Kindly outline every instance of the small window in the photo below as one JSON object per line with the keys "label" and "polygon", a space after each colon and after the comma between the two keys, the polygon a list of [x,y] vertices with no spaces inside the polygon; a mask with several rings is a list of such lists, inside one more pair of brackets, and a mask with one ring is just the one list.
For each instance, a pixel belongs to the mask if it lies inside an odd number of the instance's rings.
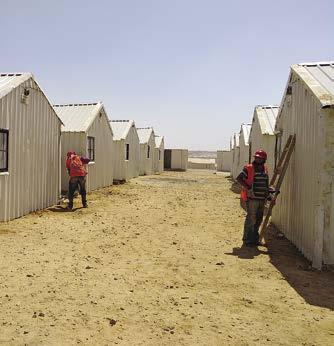
{"label": "small window", "polygon": [[9,132],[8,130],[0,129],[0,172],[7,172],[8,170],[8,148]]}
{"label": "small window", "polygon": [[87,141],[88,141],[87,145],[88,149],[87,148],[88,155],[88,159],[89,157],[90,161],[95,161],[95,138],[93,137],[87,137]]}
{"label": "small window", "polygon": [[150,145],[148,145],[147,152],[147,158],[150,158]]}
{"label": "small window", "polygon": [[125,157],[126,160],[129,160],[129,153],[130,155],[129,148],[130,146],[127,142],[126,146],[125,151],[126,149],[125,154],[126,154]]}
{"label": "small window", "polygon": [[158,153],[159,160],[160,162],[161,158],[161,150],[159,150],[159,155]]}

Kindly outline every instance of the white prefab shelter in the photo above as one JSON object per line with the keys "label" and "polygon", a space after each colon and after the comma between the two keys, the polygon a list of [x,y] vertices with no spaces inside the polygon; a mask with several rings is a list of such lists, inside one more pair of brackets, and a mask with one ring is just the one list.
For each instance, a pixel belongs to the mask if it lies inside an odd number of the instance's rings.
{"label": "white prefab shelter", "polygon": [[140,147],[138,133],[133,120],[112,120],[110,123],[113,131],[114,139],[114,154],[112,160],[113,160],[114,170],[113,175],[115,180],[122,181],[131,179],[139,176],[140,156]]}
{"label": "white prefab shelter", "polygon": [[165,169],[186,171],[188,167],[188,150],[186,149],[165,149],[164,156],[164,167]]}
{"label": "white prefab shelter", "polygon": [[217,160],[216,158],[217,171],[228,172],[230,172],[232,167],[232,158],[233,152],[230,150],[223,150],[221,151],[217,151]]}
{"label": "white prefab shelter", "polygon": [[154,158],[155,140],[155,136],[153,128],[149,127],[147,128],[137,128],[139,138],[140,146],[140,166],[139,175],[149,175],[154,174]]}
{"label": "white prefab shelter", "polygon": [[277,154],[281,153],[289,135],[296,134],[296,144],[281,189],[276,206],[273,211],[272,220],[279,228],[301,251],[318,269],[323,264],[334,264],[334,62],[329,63],[322,63],[300,64],[292,66],[288,82],[280,107],[276,123],[277,139]]}
{"label": "white prefab shelter", "polygon": [[62,172],[61,177],[61,186],[63,191],[67,191],[69,178],[66,168],[66,164],[67,152],[74,151],[79,155],[87,157],[92,161],[88,164],[87,187],[87,191],[90,191],[107,186],[112,185],[113,181],[113,133],[105,110],[102,103],[88,103],[74,104],[54,105],[54,108],[64,124],[62,128],[61,151]]}
{"label": "white prefab shelter", "polygon": [[244,166],[248,164],[249,162],[249,137],[251,128],[251,124],[243,124],[241,125],[240,134],[239,146],[240,148],[240,158],[238,171],[240,173]]}
{"label": "white prefab shelter", "polygon": [[250,156],[249,160],[252,161],[254,155],[257,150],[262,150],[266,151],[267,155],[267,160],[266,164],[268,168],[268,172],[270,177],[272,177],[275,165],[275,125],[278,112],[278,106],[268,105],[259,105],[255,107],[253,116],[252,125],[249,137],[249,150]]}
{"label": "white prefab shelter", "polygon": [[162,173],[164,169],[164,137],[162,136],[155,136],[155,140],[154,161],[154,169],[155,173]]}
{"label": "white prefab shelter", "polygon": [[232,142],[233,148],[232,167],[232,169],[231,174],[233,179],[237,179],[236,178],[240,172],[239,173],[240,159],[240,150],[239,141],[240,135],[239,133],[235,133],[233,136]]}
{"label": "white prefab shelter", "polygon": [[45,208],[57,203],[60,196],[60,149],[61,121],[47,98],[35,80],[31,73],[16,73],[12,74],[0,73],[0,221],[5,221],[22,216],[30,212]]}

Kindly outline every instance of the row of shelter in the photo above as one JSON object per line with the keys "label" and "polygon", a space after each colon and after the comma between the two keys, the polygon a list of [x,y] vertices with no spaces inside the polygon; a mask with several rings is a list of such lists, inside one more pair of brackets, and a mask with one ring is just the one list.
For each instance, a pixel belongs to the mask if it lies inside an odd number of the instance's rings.
{"label": "row of shelter", "polygon": [[164,137],[156,135],[152,127],[137,128],[133,120],[110,120],[102,103],[59,104],[53,105],[49,100],[31,73],[0,73],[0,221],[6,221],[58,203],[61,192],[68,190],[68,173],[65,167],[67,152],[73,151],[90,159],[87,169],[87,192],[112,185],[115,180],[124,181],[143,175],[162,173],[164,165]]}
{"label": "row of shelter", "polygon": [[334,265],[334,62],[317,62],[292,65],[280,105],[259,105],[254,108],[251,124],[242,124],[239,132],[233,135],[230,144],[230,150],[223,151],[221,168],[225,170],[229,169],[234,180],[245,164],[251,162],[255,151],[259,149],[265,150],[268,155],[267,164],[270,176],[272,176],[285,145],[290,135],[295,135],[296,140],[294,151],[291,157],[272,216],[271,221],[312,263],[315,268],[321,268],[325,265]]}

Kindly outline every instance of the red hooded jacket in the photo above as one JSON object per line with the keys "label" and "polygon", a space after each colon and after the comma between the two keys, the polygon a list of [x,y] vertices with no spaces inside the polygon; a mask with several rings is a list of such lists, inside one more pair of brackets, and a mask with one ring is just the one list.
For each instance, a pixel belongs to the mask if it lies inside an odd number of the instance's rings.
{"label": "red hooded jacket", "polygon": [[87,158],[78,156],[75,152],[68,152],[67,156],[66,167],[69,173],[70,177],[83,177],[87,175],[87,171],[86,170],[85,165],[89,163],[91,161]]}

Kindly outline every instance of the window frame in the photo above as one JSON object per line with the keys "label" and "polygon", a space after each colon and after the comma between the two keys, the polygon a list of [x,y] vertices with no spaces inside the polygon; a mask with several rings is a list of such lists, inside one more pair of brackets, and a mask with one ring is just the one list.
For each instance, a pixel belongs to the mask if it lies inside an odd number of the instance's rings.
{"label": "window frame", "polygon": [[[91,136],[87,136],[87,155],[90,161],[94,162],[95,160],[95,137]],[[90,145],[93,144],[92,146]]]}
{"label": "window frame", "polygon": [[129,161],[130,157],[130,145],[131,144],[127,143],[125,145],[125,160],[128,161]]}
{"label": "window frame", "polygon": [[4,168],[0,167],[0,173],[7,172],[8,172],[9,168],[9,161],[8,163],[9,157],[9,131],[8,129],[4,129],[0,128],[0,133],[6,135],[6,149],[4,150],[0,149],[0,152],[5,152],[6,156],[6,164]]}
{"label": "window frame", "polygon": [[159,157],[158,159],[160,162],[161,158],[161,150],[159,148],[159,153],[158,157]]}

